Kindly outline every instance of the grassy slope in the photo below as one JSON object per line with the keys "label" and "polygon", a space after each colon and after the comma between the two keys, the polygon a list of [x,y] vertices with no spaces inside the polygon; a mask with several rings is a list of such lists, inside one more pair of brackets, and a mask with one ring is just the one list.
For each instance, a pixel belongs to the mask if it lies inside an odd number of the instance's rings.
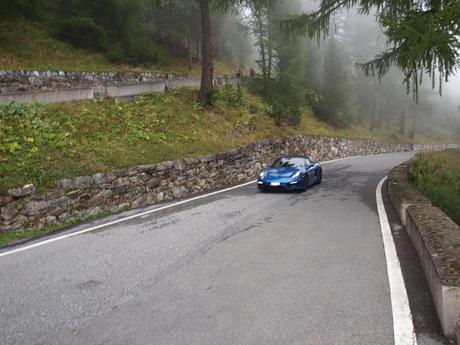
{"label": "grassy slope", "polygon": [[[0,22],[0,70],[52,70],[75,71],[138,71],[142,69],[110,63],[103,54],[73,47],[72,45],[56,40],[47,30],[46,26],[22,20],[16,21],[6,21]],[[186,60],[172,56],[163,47],[155,46],[161,52],[164,61],[168,61],[168,65],[160,66],[153,66],[142,70],[161,72],[196,75],[200,75],[200,66],[195,64],[190,72],[187,68]],[[218,61],[215,66],[216,74],[220,75],[227,74],[233,74],[234,68]]]}
{"label": "grassy slope", "polygon": [[[0,108],[0,192],[27,183],[33,183],[41,189],[51,188],[57,179],[108,171],[119,168],[222,151],[264,138],[272,138],[297,134],[371,138],[382,141],[398,141],[396,137],[384,131],[371,133],[362,127],[355,127],[347,129],[335,129],[319,121],[306,108],[299,127],[277,127],[267,115],[269,108],[261,99],[245,92],[243,100],[235,104],[231,102],[236,93],[233,88],[220,88],[216,106],[211,109],[205,109],[195,102],[196,92],[185,89],[165,94],[153,94],[140,97],[131,103],[117,104],[110,100],[103,100],[44,105],[13,105]],[[416,140],[423,141],[423,137]]]}
{"label": "grassy slope", "polygon": [[460,225],[460,150],[445,150],[447,151],[425,154],[417,157],[416,164],[416,168],[410,182],[421,192],[432,201],[434,205],[438,207],[442,210],[453,220]]}

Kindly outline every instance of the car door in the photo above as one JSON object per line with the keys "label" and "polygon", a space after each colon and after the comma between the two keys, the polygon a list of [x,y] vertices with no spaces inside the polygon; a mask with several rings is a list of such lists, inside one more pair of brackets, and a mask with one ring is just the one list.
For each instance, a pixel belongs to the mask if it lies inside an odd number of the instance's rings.
{"label": "car door", "polygon": [[310,184],[314,182],[316,179],[316,165],[311,162],[307,160],[306,163],[306,169],[309,181]]}

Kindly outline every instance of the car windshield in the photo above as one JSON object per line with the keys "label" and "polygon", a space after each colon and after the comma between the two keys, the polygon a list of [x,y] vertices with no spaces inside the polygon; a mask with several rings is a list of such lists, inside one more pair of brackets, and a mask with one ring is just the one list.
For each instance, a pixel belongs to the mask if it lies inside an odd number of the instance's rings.
{"label": "car windshield", "polygon": [[303,158],[298,157],[296,158],[280,158],[274,161],[271,166],[272,168],[287,167],[293,167],[301,169],[306,167],[305,166],[306,160]]}

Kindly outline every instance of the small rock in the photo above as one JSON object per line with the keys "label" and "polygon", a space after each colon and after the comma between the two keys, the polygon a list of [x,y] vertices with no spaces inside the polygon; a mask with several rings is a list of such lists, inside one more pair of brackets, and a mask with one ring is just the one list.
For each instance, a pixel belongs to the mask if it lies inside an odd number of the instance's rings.
{"label": "small rock", "polygon": [[105,174],[99,173],[95,173],[97,174],[92,175],[92,180],[96,185],[100,185],[106,183],[106,178]]}
{"label": "small rock", "polygon": [[177,199],[181,198],[182,194],[180,188],[176,187],[174,187],[172,191],[172,194],[175,199]]}
{"label": "small rock", "polygon": [[67,193],[67,196],[71,199],[75,199],[79,197],[83,192],[82,190],[78,189],[77,190],[73,190]]}
{"label": "small rock", "polygon": [[27,215],[36,215],[47,211],[51,209],[52,208],[49,202],[45,201],[36,201],[34,202],[29,202],[26,207],[25,211]]}
{"label": "small rock", "polygon": [[75,188],[82,189],[90,187],[92,181],[92,177],[90,176],[79,176],[81,177],[77,177],[72,180],[74,189]]}
{"label": "small rock", "polygon": [[244,174],[241,174],[237,175],[238,182],[239,182],[243,181],[247,179],[247,176]]}
{"label": "small rock", "polygon": [[144,182],[144,183],[150,180],[151,176],[145,173],[141,173],[137,175],[137,179],[140,181]]}
{"label": "small rock", "polygon": [[198,159],[194,158],[185,158],[184,160],[187,165],[194,165],[198,163]]}
{"label": "small rock", "polygon": [[183,160],[175,160],[173,163],[173,165],[175,170],[179,170],[180,171],[185,169],[185,161]]}
{"label": "small rock", "polygon": [[147,182],[147,186],[149,189],[153,189],[159,187],[161,182],[160,181],[159,179],[154,177],[155,178],[153,178]]}
{"label": "small rock", "polygon": [[206,155],[208,156],[203,156],[199,158],[199,161],[202,163],[206,163],[214,161],[216,157],[214,156],[216,155]]}
{"label": "small rock", "polygon": [[137,171],[140,173],[152,173],[156,171],[157,165],[153,164],[149,165],[141,165],[137,167]]}
{"label": "small rock", "polygon": [[8,194],[14,198],[19,198],[27,196],[32,194],[35,190],[35,188],[33,184],[29,184],[22,187],[16,188],[15,188],[8,190]]}
{"label": "small rock", "polygon": [[11,221],[18,213],[18,210],[16,206],[11,203],[1,208],[1,215],[3,219],[7,221]]}
{"label": "small rock", "polygon": [[88,200],[87,205],[92,206],[98,205],[104,203],[106,199],[111,193],[110,191],[101,191],[93,196]]}
{"label": "small rock", "polygon": [[66,212],[62,213],[62,214],[58,216],[58,220],[61,222],[65,222],[65,221],[69,220],[70,216],[71,215],[67,212]]}
{"label": "small rock", "polygon": [[10,201],[11,203],[12,197],[8,195],[7,195],[0,195],[0,207],[5,205],[9,203]]}
{"label": "small rock", "polygon": [[45,218],[46,224],[51,225],[56,223],[57,222],[57,218],[54,216],[48,215],[50,216],[48,216]]}
{"label": "small rock", "polygon": [[142,206],[143,204],[144,206],[145,201],[144,197],[141,197],[137,199],[132,202],[132,208],[138,208]]}
{"label": "small rock", "polygon": [[102,211],[100,207],[93,207],[91,208],[90,208],[81,212],[82,216],[85,217],[90,217],[98,215]]}
{"label": "small rock", "polygon": [[72,180],[70,179],[63,179],[56,182],[56,186],[61,189],[68,190],[68,189],[72,189]]}
{"label": "small rock", "polygon": [[12,226],[10,225],[0,225],[0,233],[6,233],[14,230]]}
{"label": "small rock", "polygon": [[156,166],[156,170],[159,171],[163,171],[168,170],[173,168],[173,166],[174,166],[172,161],[164,161],[166,162],[158,163]]}
{"label": "small rock", "polygon": [[156,196],[156,201],[159,202],[163,201],[164,199],[164,194],[163,192],[159,192]]}

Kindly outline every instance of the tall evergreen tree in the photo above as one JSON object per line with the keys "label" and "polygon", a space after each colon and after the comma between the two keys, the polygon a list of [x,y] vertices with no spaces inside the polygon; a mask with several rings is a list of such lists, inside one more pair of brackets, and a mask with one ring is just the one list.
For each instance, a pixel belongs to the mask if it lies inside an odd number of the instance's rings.
{"label": "tall evergreen tree", "polygon": [[370,61],[361,65],[362,70],[367,74],[381,77],[388,72],[391,66],[398,66],[404,73],[404,81],[409,91],[412,86],[413,94],[418,95],[419,84],[423,81],[419,76],[425,72],[431,76],[433,88],[437,75],[439,79],[439,87],[441,92],[442,81],[449,79],[460,65],[460,2],[456,0],[416,0],[412,1],[396,0],[322,0],[317,11],[292,18],[284,23],[289,32],[306,33],[311,37],[319,37],[329,32],[331,19],[340,10],[358,6],[361,13],[369,14],[371,11],[375,11],[377,19],[381,25],[386,36],[390,48]]}

